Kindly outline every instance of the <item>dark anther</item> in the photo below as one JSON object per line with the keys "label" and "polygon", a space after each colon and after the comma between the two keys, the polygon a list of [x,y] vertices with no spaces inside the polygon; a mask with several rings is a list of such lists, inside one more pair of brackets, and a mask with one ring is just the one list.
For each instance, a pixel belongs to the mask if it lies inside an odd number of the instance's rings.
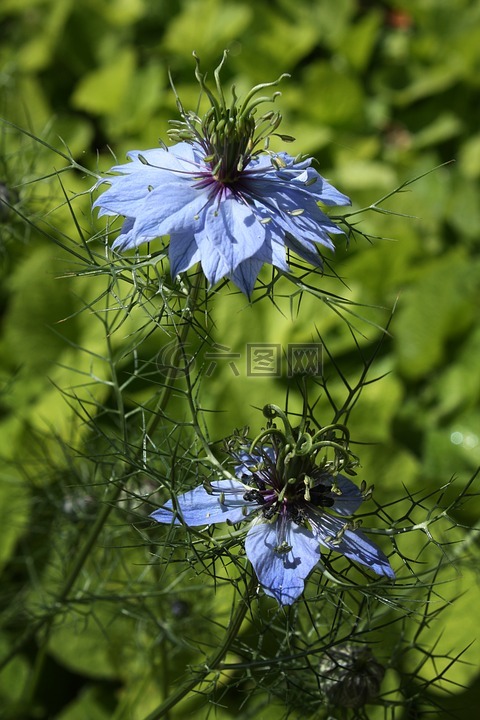
{"label": "dark anther", "polygon": [[301,508],[294,506],[289,511],[290,516],[291,520],[297,524],[301,525],[304,521],[306,518],[306,516],[302,508]]}
{"label": "dark anther", "polygon": [[243,495],[243,499],[248,502],[256,502],[259,504],[264,504],[265,502],[264,498],[260,491],[253,489],[248,491]]}
{"label": "dark anther", "polygon": [[327,495],[331,492],[331,486],[321,485],[323,484],[318,484],[310,489],[310,502],[314,505],[318,507],[331,507],[335,504],[335,499]]}
{"label": "dark anther", "polygon": [[276,504],[266,507],[263,511],[263,515],[266,520],[270,520],[274,518],[278,511]]}

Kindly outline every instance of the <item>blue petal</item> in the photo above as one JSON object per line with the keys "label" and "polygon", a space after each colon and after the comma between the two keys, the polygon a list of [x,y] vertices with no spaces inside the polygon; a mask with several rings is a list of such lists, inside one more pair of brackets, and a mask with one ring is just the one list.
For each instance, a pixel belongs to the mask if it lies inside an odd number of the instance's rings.
{"label": "blue petal", "polygon": [[305,186],[305,190],[318,201],[328,206],[340,206],[351,205],[351,201],[349,197],[340,192],[324,178],[313,168],[309,168],[301,174],[297,176],[294,182]]}
{"label": "blue petal", "polygon": [[250,478],[252,475],[255,468],[264,460],[270,460],[271,464],[275,465],[275,450],[270,446],[262,446],[261,451],[262,455],[257,453],[251,454],[245,451],[238,452],[235,456],[241,464],[235,466],[235,473],[237,477],[243,477]]}
{"label": "blue petal", "polygon": [[134,218],[126,217],[122,226],[122,228],[117,238],[112,247],[114,248],[117,247],[121,250],[125,249],[130,247],[129,243],[132,236],[132,230],[134,226],[135,220]]}
{"label": "blue petal", "polygon": [[334,501],[332,509],[340,515],[353,515],[359,508],[363,501],[363,496],[361,491],[354,483],[344,476],[339,474],[335,478],[331,477],[330,481],[336,484],[337,488],[341,491],[340,495],[336,493],[327,493]]}
{"label": "blue petal", "polygon": [[342,519],[323,514],[320,522],[315,521],[314,532],[320,543],[330,549],[340,553],[352,560],[368,567],[378,574],[392,578],[396,576],[385,554],[359,530],[346,530],[338,541],[332,538],[343,529],[344,523]]}
{"label": "blue petal", "polygon": [[[143,202],[137,211],[135,229],[139,235],[148,235],[155,237],[177,232],[189,231],[193,240],[196,227],[200,226],[199,217],[207,201],[206,192],[195,189],[191,183],[185,178],[178,179],[173,176],[164,176],[161,184],[150,192],[146,188]],[[128,215],[134,215],[130,211]]]}
{"label": "blue petal", "polygon": [[173,279],[180,273],[186,271],[195,264],[200,261],[201,255],[196,243],[189,232],[183,233],[171,233],[170,238],[169,251],[170,271]]}
{"label": "blue petal", "polygon": [[260,220],[264,234],[264,242],[251,259],[274,265],[285,272],[289,272],[289,268],[286,261],[285,240],[285,234],[281,228],[280,231],[275,222],[272,222],[272,210],[259,203],[255,203],[255,210],[257,218]]}
{"label": "blue petal", "polygon": [[122,173],[118,176],[100,179],[95,188],[105,183],[110,183],[110,188],[97,198],[92,207],[100,207],[99,216],[107,214],[114,214],[137,217],[138,203],[142,203],[149,195],[150,189],[154,189],[160,186],[169,187],[172,182],[187,182],[200,171],[204,170],[205,166],[197,161],[198,153],[186,143],[180,143],[169,150],[155,149],[127,153],[132,162],[112,167],[111,172]]}
{"label": "blue petal", "polygon": [[238,265],[234,272],[229,274],[228,278],[240,289],[249,299],[251,295],[258,275],[263,265],[263,261],[255,258],[249,258]]}
{"label": "blue petal", "polygon": [[[123,174],[110,178],[101,180],[97,186],[107,181],[111,186],[94,203],[94,207],[100,208],[99,215],[121,215],[134,219],[134,226],[129,228],[128,237],[119,238],[114,246],[120,248],[131,247],[163,235],[189,228],[192,236],[195,228],[195,218],[208,200],[206,193],[194,187],[198,173],[205,170],[205,166],[200,160],[200,151],[186,143],[179,143],[168,151],[160,149],[147,150],[143,152],[137,151],[129,153],[132,162],[113,167],[112,170]],[[122,234],[127,235],[123,229]]]}
{"label": "blue petal", "polygon": [[158,170],[139,164],[136,171],[128,175],[117,176],[108,180],[110,187],[94,201],[93,208],[100,207],[99,216],[106,215],[119,215],[136,217],[149,193],[149,187],[155,187],[163,181],[167,182],[169,175]]}
{"label": "blue petal", "polygon": [[[176,498],[175,504],[178,509],[178,513],[186,525],[193,526],[211,525],[216,523],[228,521],[232,523],[241,522],[252,508],[257,506],[253,503],[248,503],[242,498],[246,491],[245,487],[242,483],[231,480],[222,480],[212,484],[213,494],[208,493],[202,485]],[[181,524],[181,520],[176,514],[171,499],[162,507],[152,513],[151,517],[161,523],[168,523]]]}
{"label": "blue petal", "polygon": [[119,215],[129,218],[113,247],[122,251],[170,234],[170,260],[173,275],[183,272],[199,261],[208,280],[213,285],[224,277],[231,278],[243,292],[250,296],[262,264],[268,263],[287,273],[286,250],[287,246],[309,263],[321,268],[322,260],[316,248],[316,242],[334,250],[330,235],[344,232],[318,208],[317,201],[330,205],[349,203],[349,199],[340,193],[312,168],[310,158],[299,161],[286,153],[279,153],[276,157],[266,154],[252,158],[234,190],[227,186],[215,187],[211,167],[205,163],[205,149],[197,143],[179,143],[168,149],[157,148],[128,153],[129,162],[112,167],[115,176],[99,180],[95,188],[109,182],[110,186],[94,203],[100,215]]}
{"label": "blue petal", "polygon": [[138,247],[140,245],[145,242],[148,242],[155,238],[138,236],[134,229],[135,225],[135,221],[131,218],[127,218],[125,221],[120,233],[112,245],[112,249],[118,250],[120,252]]}
{"label": "blue petal", "polygon": [[[315,566],[320,558],[320,554],[317,541],[309,530],[297,524],[287,521],[282,531],[280,519],[273,523],[267,523],[260,520],[253,523],[248,532],[245,542],[246,553],[266,594],[273,597],[282,605],[290,605],[300,596],[304,589],[305,579]],[[291,548],[287,552],[279,552],[275,549],[284,539]]]}
{"label": "blue petal", "polygon": [[205,210],[203,218],[204,224],[196,234],[197,243],[202,255],[202,267],[209,267],[207,276],[213,285],[226,274],[233,273],[240,263],[252,256],[261,246],[265,239],[265,230],[256,218],[251,206],[241,201],[232,195],[228,195],[217,202],[211,203]]}
{"label": "blue petal", "polygon": [[[351,205],[351,200],[333,186],[311,166],[312,158],[308,158],[296,163],[294,158],[287,153],[281,152],[274,157],[258,156],[249,164],[246,174],[249,180],[253,180],[264,177],[275,182],[280,186],[284,186],[288,183],[292,189],[296,184],[312,197],[326,205],[332,206],[339,205]],[[279,168],[272,161],[276,156],[286,166]],[[258,171],[263,169],[263,173]]]}
{"label": "blue petal", "polygon": [[303,238],[301,242],[296,239],[291,233],[286,233],[285,240],[285,245],[292,250],[301,258],[315,267],[323,267],[323,260],[316,246],[311,243],[307,240]]}
{"label": "blue petal", "polygon": [[272,239],[270,231],[267,226],[265,242],[257,252],[251,257],[239,264],[235,271],[228,276],[249,298],[253,290],[254,285],[263,264],[271,264],[285,272],[291,271],[285,259],[285,243],[280,241],[276,238]]}
{"label": "blue petal", "polygon": [[[277,182],[264,183],[263,198],[254,198],[258,213],[270,219],[268,226],[272,235],[277,237],[284,244],[285,233],[290,233],[299,243],[308,242],[307,249],[311,249],[311,243],[321,243],[330,249],[335,249],[328,233],[344,234],[342,230],[321,211],[313,199],[293,189],[283,187]],[[304,210],[303,214],[294,214],[300,209]]]}
{"label": "blue petal", "polygon": [[174,145],[167,149],[157,148],[137,151],[131,151],[126,154],[131,162],[124,164],[112,167],[110,172],[118,172],[123,174],[127,174],[149,168],[164,170],[170,172],[190,173],[197,172],[205,167],[203,160],[204,153],[198,144],[190,144],[185,142]]}

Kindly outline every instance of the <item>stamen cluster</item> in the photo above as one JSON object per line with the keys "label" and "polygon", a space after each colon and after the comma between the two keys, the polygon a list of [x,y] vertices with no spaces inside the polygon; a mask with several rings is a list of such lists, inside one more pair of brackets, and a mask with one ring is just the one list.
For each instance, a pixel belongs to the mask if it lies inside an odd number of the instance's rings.
{"label": "stamen cluster", "polygon": [[[167,133],[172,141],[198,143],[205,151],[204,163],[210,167],[213,178],[218,182],[228,185],[233,185],[238,181],[254,155],[259,152],[258,146],[263,143],[263,149],[268,150],[269,138],[277,130],[283,118],[279,112],[268,111],[256,119],[257,109],[262,103],[273,102],[281,94],[277,91],[270,97],[256,97],[261,90],[275,86],[288,75],[284,74],[276,81],[257,85],[241,100],[237,97],[234,85],[231,90],[232,100],[227,104],[220,80],[220,74],[228,53],[224,52],[222,60],[214,73],[217,94],[212,93],[206,82],[205,74],[201,73],[199,60],[195,53],[196,67],[195,75],[202,91],[208,98],[210,106],[202,118],[192,111],[186,111],[177,95],[177,106],[182,117],[182,121],[171,121],[173,128]],[[291,142],[295,139],[287,135],[280,135],[283,141]]]}

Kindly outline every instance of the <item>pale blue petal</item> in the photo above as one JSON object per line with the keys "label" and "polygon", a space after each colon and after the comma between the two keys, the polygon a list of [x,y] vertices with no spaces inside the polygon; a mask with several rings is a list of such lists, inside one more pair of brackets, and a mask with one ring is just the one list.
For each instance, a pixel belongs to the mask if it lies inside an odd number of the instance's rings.
{"label": "pale blue petal", "polygon": [[[199,150],[186,143],[180,143],[168,151],[161,149],[153,149],[142,151],[133,151],[128,153],[131,162],[115,166],[110,171],[121,174],[111,177],[103,178],[97,182],[95,188],[105,183],[110,184],[111,188],[97,198],[93,206],[102,208],[115,202],[133,201],[144,198],[148,192],[148,188],[155,188],[162,185],[169,186],[172,180],[190,182],[194,182],[197,175],[206,170],[204,163],[200,162]],[[115,208],[108,207],[113,213],[125,215],[134,214]],[[101,210],[99,214],[106,214],[105,210]]]}
{"label": "pale blue petal", "polygon": [[250,478],[258,465],[263,462],[265,457],[270,460],[272,464],[275,464],[275,452],[273,448],[269,446],[262,446],[261,450],[262,454],[255,453],[251,455],[245,451],[238,452],[235,456],[240,463],[239,465],[235,466],[235,473],[237,477],[243,477]]}
{"label": "pale blue petal", "polygon": [[201,260],[201,254],[195,241],[191,238],[191,233],[187,231],[184,233],[172,233],[170,236],[169,253],[170,269],[171,275],[175,278],[179,273],[184,272]]}
{"label": "pale blue petal", "polygon": [[139,236],[134,228],[135,222],[129,217],[124,224],[124,227],[112,245],[112,249],[118,250],[120,252],[135,248],[144,243],[155,239],[155,236]]}
{"label": "pale blue petal", "polygon": [[285,259],[285,244],[271,239],[268,233],[265,241],[261,248],[251,257],[239,264],[236,270],[228,276],[249,298],[252,292],[255,282],[264,263],[270,264],[285,272],[291,271]]}
{"label": "pale blue petal", "polygon": [[265,230],[256,218],[251,206],[231,195],[208,205],[203,216],[204,224],[198,231],[197,242],[203,256],[205,248],[205,253],[215,252],[218,258],[218,264],[225,267],[228,273],[233,272],[240,263],[253,255],[261,246],[265,238]]}
{"label": "pale blue petal", "polygon": [[343,529],[344,521],[340,518],[336,518],[323,513],[319,522],[315,519],[315,526],[313,530],[320,543],[326,547],[342,554],[352,560],[368,567],[378,574],[392,578],[396,577],[385,554],[359,530],[346,530],[339,541],[332,539]]}
{"label": "pale blue petal", "polygon": [[254,258],[249,258],[238,265],[234,272],[229,274],[228,276],[237,287],[250,299],[256,280],[265,261]]}
{"label": "pale blue petal", "polygon": [[304,191],[313,197],[318,201],[328,206],[340,206],[351,205],[351,201],[349,197],[340,192],[324,178],[313,168],[309,167],[291,181],[303,186]]}
{"label": "pale blue petal", "polygon": [[130,175],[117,176],[108,180],[110,187],[94,201],[93,208],[100,207],[99,216],[106,215],[120,215],[136,217],[143,205],[150,192],[149,188],[157,186],[163,182],[167,183],[170,176],[158,170],[139,165],[140,170]]}
{"label": "pale blue petal", "polygon": [[359,508],[364,500],[361,490],[349,479],[342,475],[338,474],[335,478],[331,477],[326,484],[331,484],[335,483],[341,494],[333,493],[327,493],[334,500],[334,504],[331,509],[340,515],[353,515]]}
{"label": "pale blue petal", "polygon": [[258,260],[263,263],[272,264],[285,272],[289,272],[289,267],[286,261],[285,239],[285,235],[283,231],[279,230],[275,222],[271,220],[272,216],[271,211],[261,204],[256,204],[255,211],[263,230],[265,238],[263,243],[251,259]]}
{"label": "pale blue petal", "polygon": [[268,156],[257,156],[248,166],[246,175],[249,181],[265,178],[276,183],[278,187],[286,187],[288,193],[290,182],[293,189],[297,185],[303,188],[304,192],[327,206],[342,205],[351,205],[351,200],[333,186],[314,169],[310,166],[312,162],[312,157],[296,163],[295,159],[286,153],[281,152],[276,155],[287,166],[279,169],[272,163],[272,158]]}
{"label": "pale blue petal", "polygon": [[[112,248],[117,248],[121,251],[125,249],[129,249],[131,240],[135,236],[131,233],[136,219],[132,218],[126,217],[122,226],[122,228],[117,238],[113,244]],[[134,244],[131,246],[134,247]]]}
{"label": "pale blue petal", "polygon": [[111,171],[127,174],[133,172],[137,172],[142,169],[152,168],[156,169],[165,170],[169,172],[187,172],[191,173],[204,168],[205,166],[202,160],[205,153],[201,151],[200,146],[187,143],[179,143],[167,149],[157,148],[152,149],[131,151],[126,154],[131,162],[112,167]]}
{"label": "pale blue petal", "polygon": [[323,260],[318,250],[314,244],[304,239],[300,242],[290,233],[286,233],[285,238],[285,244],[289,249],[293,251],[301,258],[315,267],[323,267]]}
{"label": "pale blue petal", "polygon": [[[265,182],[262,192],[262,196],[253,198],[258,212],[270,219],[268,226],[272,234],[276,234],[283,243],[286,233],[290,233],[299,243],[308,242],[307,251],[311,248],[310,242],[320,243],[333,250],[335,246],[327,233],[343,233],[343,231],[322,212],[314,200],[305,193],[299,192],[296,188],[282,187],[278,181]],[[302,214],[294,214],[299,209],[305,210]]]}
{"label": "pale blue petal", "polygon": [[251,257],[239,264],[235,271],[228,276],[249,298],[253,290],[256,280],[261,269],[264,264],[270,264],[276,267],[283,272],[290,272],[290,268],[286,260],[285,242],[279,241],[270,231],[268,226],[265,227],[265,241],[256,253]]}
{"label": "pale blue petal", "polygon": [[[260,519],[253,523],[248,532],[245,542],[246,553],[266,594],[273,597],[282,605],[290,605],[300,596],[304,589],[305,580],[320,559],[320,554],[317,541],[309,530],[299,525],[287,521],[284,531],[284,538],[280,538],[280,519],[273,523],[265,523]],[[292,548],[287,552],[277,552],[275,548],[284,540]]]}
{"label": "pale blue petal", "polygon": [[308,187],[308,189],[317,200],[327,206],[347,206],[351,205],[351,199],[339,191],[321,176],[317,172],[318,180]]}
{"label": "pale blue petal", "polygon": [[255,503],[248,503],[243,499],[246,489],[242,483],[231,480],[222,480],[212,484],[213,493],[208,493],[202,485],[201,485],[176,498],[176,506],[178,510],[178,516],[174,510],[174,506],[171,500],[150,515],[159,523],[170,523],[181,524],[180,516],[187,526],[203,526],[223,522],[237,523],[243,521],[252,508],[257,507]]}
{"label": "pale blue petal", "polygon": [[199,216],[208,200],[205,193],[197,190],[184,179],[178,179],[171,177],[168,182],[146,194],[143,204],[137,213],[135,229],[139,235],[153,235],[157,237],[171,233],[189,231],[193,239],[196,230],[196,226],[200,224]]}
{"label": "pale blue petal", "polygon": [[317,201],[327,206],[346,206],[351,205],[351,201],[349,197],[340,192],[318,173],[314,168],[308,167],[300,173],[296,173],[296,177],[292,177],[292,171],[279,171],[278,176],[283,179],[289,176],[290,182],[299,185],[303,191],[312,197]]}
{"label": "pale blue petal", "polygon": [[199,239],[200,245],[199,251],[200,251],[202,269],[210,285],[214,285],[231,272],[231,269],[224,256],[220,253],[218,248],[214,246],[203,238]]}
{"label": "pale blue petal", "polygon": [[[205,165],[197,163],[198,152],[185,142],[173,147],[170,152],[160,149],[142,151],[134,151],[127,154],[131,158],[131,162],[113,167],[110,171],[122,174],[100,180],[95,187],[105,183],[110,183],[110,188],[97,198],[92,207],[100,207],[99,215],[114,214],[136,217],[139,213],[140,207],[136,203],[141,203],[148,198],[150,192],[158,188],[166,188],[170,190],[172,182],[176,182],[175,192],[185,192],[185,188],[194,181],[194,174],[201,170],[205,170]],[[166,201],[168,205],[168,198],[163,198],[157,207],[160,211]],[[139,160],[141,156],[148,164]],[[178,175],[173,174],[176,170]]]}

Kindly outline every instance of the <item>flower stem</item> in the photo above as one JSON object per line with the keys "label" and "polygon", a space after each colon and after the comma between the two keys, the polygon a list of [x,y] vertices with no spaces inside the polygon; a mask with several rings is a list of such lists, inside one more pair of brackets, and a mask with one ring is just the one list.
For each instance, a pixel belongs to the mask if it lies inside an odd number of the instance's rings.
{"label": "flower stem", "polygon": [[257,581],[253,575],[247,587],[247,593],[241,600],[229,625],[223,642],[220,646],[205,663],[203,668],[197,672],[174,692],[159,706],[143,719],[146,720],[158,720],[166,716],[168,712],[189,694],[196,686],[207,678],[210,673],[216,670],[231,647],[236,638],[250,606],[250,598],[255,585]]}
{"label": "flower stem", "polygon": [[[27,629],[0,663],[0,671],[43,630],[43,637],[39,647],[32,672],[27,682],[22,701],[27,708],[33,702],[45,662],[48,640],[56,615],[64,604],[68,601],[68,597],[78,578],[102,530],[124,487],[124,483],[120,482],[114,484],[103,504],[68,574],[64,584],[45,615]],[[153,434],[167,407],[173,390],[173,384],[180,371],[173,361],[169,368],[162,391],[146,432],[149,435]],[[175,358],[179,357],[182,348],[186,341],[191,325],[188,320],[194,313],[203,276],[199,272],[186,300],[183,312],[185,319],[177,336],[177,351]],[[118,383],[112,382],[117,389],[116,397],[119,415],[124,418],[123,403]],[[112,378],[116,380],[116,370],[112,361],[111,366]],[[111,358],[110,334],[106,332],[107,343]],[[142,457],[142,448],[135,457],[137,461]]]}

